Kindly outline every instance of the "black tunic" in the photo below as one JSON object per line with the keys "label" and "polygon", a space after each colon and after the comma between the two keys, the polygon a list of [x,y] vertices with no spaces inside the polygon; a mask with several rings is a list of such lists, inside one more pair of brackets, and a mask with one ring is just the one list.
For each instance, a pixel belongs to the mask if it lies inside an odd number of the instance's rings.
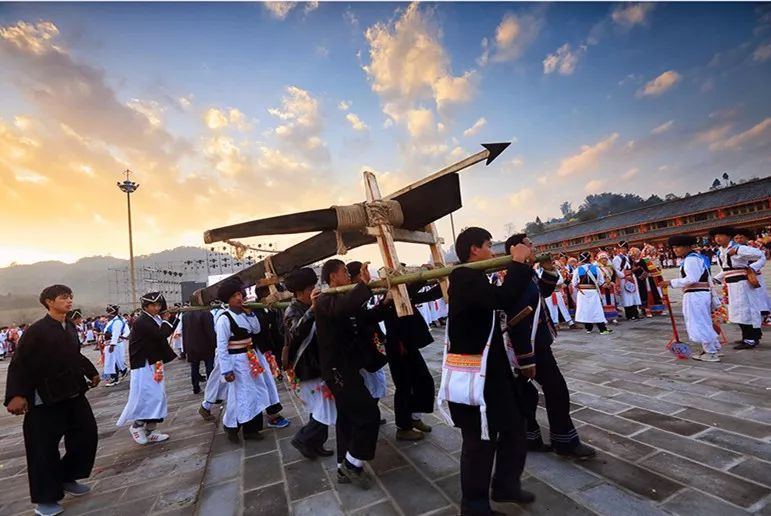
{"label": "black tunic", "polygon": [[131,369],[139,369],[144,367],[146,363],[153,364],[159,360],[166,364],[178,357],[170,347],[167,339],[173,332],[178,322],[176,318],[166,321],[159,326],[154,318],[144,311],[135,321],[129,336],[129,345],[130,365]]}
{"label": "black tunic", "polygon": [[216,347],[216,337],[214,325],[214,319],[210,310],[202,310],[187,313],[183,315],[183,327],[182,331],[184,347],[188,362],[196,363],[213,359]]}
{"label": "black tunic", "polygon": [[[460,266],[450,274],[448,330],[450,339],[450,353],[471,354],[481,354],[487,342],[496,308],[511,311],[531,280],[532,270],[530,266],[513,261],[508,267],[502,286],[491,285],[484,272]],[[500,326],[495,323],[487,364],[484,395],[487,406],[487,415],[491,433],[511,429],[522,421],[520,417],[510,414],[520,406],[518,391],[505,349]],[[480,421],[479,407],[449,403],[450,411],[455,427],[479,429]]]}
{"label": "black tunic", "polygon": [[91,379],[99,374],[90,360],[81,354],[77,330],[71,321],[66,321],[63,328],[62,323],[47,315],[32,324],[22,336],[8,369],[6,391],[4,404],[7,406],[11,399],[17,396],[25,397],[31,407],[35,402],[35,390],[39,393],[44,403],[48,401],[49,394],[60,395],[65,391],[69,394],[83,394],[88,389],[86,379]]}
{"label": "black tunic", "polygon": [[[289,363],[283,365],[287,369],[291,368],[295,362],[300,346],[313,329],[313,325],[315,321],[315,315],[309,306],[296,299],[294,299],[284,313],[284,325],[285,345],[288,349],[288,357]],[[294,367],[295,376],[302,381],[309,380],[321,377],[321,370],[319,360],[319,348],[317,336],[314,334],[306,348]]]}

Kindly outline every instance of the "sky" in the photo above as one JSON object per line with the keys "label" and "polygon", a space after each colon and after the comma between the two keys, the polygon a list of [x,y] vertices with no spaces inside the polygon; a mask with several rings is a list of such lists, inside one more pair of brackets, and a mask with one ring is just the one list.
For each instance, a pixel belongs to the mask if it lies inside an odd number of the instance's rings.
{"label": "sky", "polygon": [[[484,226],[497,238],[535,218],[558,217],[563,200],[577,207],[586,195],[606,191],[645,195],[706,191],[714,178],[727,171],[732,179],[768,176],[771,162],[771,8],[760,4],[686,3],[304,3],[269,3],[0,3],[0,262],[0,266],[54,259],[69,261],[92,255],[128,256],[125,195],[115,187],[127,167],[141,187],[132,197],[135,254],[146,254],[181,245],[203,245],[204,230],[258,218],[364,200],[362,171],[375,171],[384,195],[481,149],[480,143],[511,141],[512,145],[489,167],[479,164],[460,173],[464,205],[454,216],[455,227]],[[399,244],[401,261],[424,262],[428,255],[425,246]],[[297,236],[246,240],[284,247],[301,239]],[[349,255],[380,263],[376,247]],[[437,224],[448,245],[453,238],[447,217]]]}

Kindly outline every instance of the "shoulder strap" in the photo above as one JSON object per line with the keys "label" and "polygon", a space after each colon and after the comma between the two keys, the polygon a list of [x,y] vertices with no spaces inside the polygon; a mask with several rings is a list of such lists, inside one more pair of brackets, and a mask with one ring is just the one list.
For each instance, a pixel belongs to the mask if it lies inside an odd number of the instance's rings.
{"label": "shoulder strap", "polygon": [[314,320],[310,331],[303,341],[298,349],[298,351],[294,361],[293,360],[292,368],[294,371],[300,358],[307,348],[312,341],[316,331],[316,323]]}

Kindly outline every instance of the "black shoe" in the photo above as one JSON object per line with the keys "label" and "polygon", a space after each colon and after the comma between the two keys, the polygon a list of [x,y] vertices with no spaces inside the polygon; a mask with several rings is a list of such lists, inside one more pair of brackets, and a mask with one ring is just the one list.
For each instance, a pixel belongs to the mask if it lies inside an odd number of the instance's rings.
{"label": "black shoe", "polygon": [[327,449],[322,445],[319,446],[312,451],[314,451],[316,455],[323,457],[328,457],[334,455],[334,451],[332,450]]}
{"label": "black shoe", "polygon": [[233,443],[240,443],[240,437],[239,439],[238,429],[235,429],[225,428],[225,432],[229,441]]}
{"label": "black shoe", "polygon": [[197,385],[193,387],[193,393],[195,394],[199,394],[201,391],[200,386]]}
{"label": "black shoe", "polygon": [[581,460],[591,458],[596,455],[596,451],[592,448],[583,444],[584,443],[580,443],[570,450],[563,451],[557,450],[558,455],[565,457],[577,459]]}
{"label": "black shoe", "polygon": [[337,480],[339,484],[350,484],[351,482],[349,478],[345,476],[339,467],[338,466],[337,473]]}
{"label": "black shoe", "polygon": [[342,467],[337,471],[341,471],[343,475],[349,479],[351,483],[364,490],[370,489],[371,485],[371,479],[368,473],[361,467],[357,467],[352,464],[345,458]]}
{"label": "black shoe", "polygon": [[740,344],[744,343],[743,339],[739,339],[739,340],[734,341],[734,344]]}
{"label": "black shoe", "polygon": [[491,497],[492,500],[498,503],[511,503],[528,504],[535,501],[535,495],[520,488],[516,491],[504,492],[497,492],[493,491]]}
{"label": "black shoe", "polygon": [[307,446],[303,442],[293,438],[289,443],[296,449],[306,458],[310,460],[313,460],[317,458],[317,454],[313,450]]}
{"label": "black shoe", "polygon": [[527,446],[528,452],[533,452],[548,453],[553,451],[553,449],[550,445],[546,445],[543,441],[528,441]]}
{"label": "black shoe", "polygon": [[752,349],[753,349],[757,346],[754,344],[749,344],[743,341],[741,343],[733,347],[733,349],[737,350]]}

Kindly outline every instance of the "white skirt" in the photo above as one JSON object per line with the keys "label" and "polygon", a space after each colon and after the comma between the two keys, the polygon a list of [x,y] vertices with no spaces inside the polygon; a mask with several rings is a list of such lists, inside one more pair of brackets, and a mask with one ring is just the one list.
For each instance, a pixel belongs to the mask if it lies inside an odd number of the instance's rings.
{"label": "white skirt", "polygon": [[328,393],[328,398],[325,397],[324,393],[329,390],[321,378],[309,380],[300,382],[299,386],[296,392],[297,397],[301,400],[304,410],[308,415],[312,415],[313,419],[323,424],[330,425],[334,425],[336,422],[337,411],[334,397],[331,397],[331,392]]}
{"label": "white skirt", "polygon": [[131,421],[155,419],[164,419],[167,414],[167,402],[165,390],[165,379],[160,382],[154,381],[154,367],[147,362],[144,367],[131,370],[131,380],[128,401],[116,425],[121,426]]}
{"label": "white skirt", "polygon": [[751,289],[753,293],[756,297],[756,304],[761,311],[768,311],[771,307],[769,300],[767,289],[763,275],[757,275],[760,287],[756,289]]}
{"label": "white skirt", "polygon": [[229,428],[237,428],[239,424],[247,423],[268,407],[275,404],[279,403],[279,397],[275,382],[271,372],[270,366],[264,356],[259,350],[255,350],[264,371],[254,378],[251,373],[251,369],[246,353],[232,355],[235,380],[226,384],[226,405],[223,417],[223,425]]}
{"label": "white skirt", "polygon": [[214,365],[210,375],[208,376],[204,390],[204,400],[211,404],[225,400],[227,392],[227,383],[221,374],[220,363],[216,355],[214,358]]}
{"label": "white skirt", "polygon": [[581,290],[577,288],[576,301],[576,308],[575,321],[581,323],[607,323],[600,296],[596,289]]}
{"label": "white skirt", "polygon": [[755,328],[760,328],[762,323],[758,296],[753,291],[758,289],[752,289],[747,281],[741,281],[733,283],[727,283],[728,295],[728,318],[731,323],[752,325]]}
{"label": "white skirt", "polygon": [[110,352],[109,349],[109,344],[105,344],[104,355],[104,364],[103,375],[105,378],[110,376],[111,374],[115,374],[116,370],[121,371],[126,370],[125,356],[124,358],[125,351],[125,347],[123,343],[117,343],[114,348],[114,351]]}
{"label": "white skirt", "polygon": [[[620,283],[621,283],[621,292],[620,296],[621,300],[621,306],[625,307],[631,307],[641,305],[641,301],[636,279],[634,278],[630,280],[622,279]],[[632,285],[636,288],[633,292],[626,291],[626,284],[628,283]]]}
{"label": "white skirt", "polygon": [[720,347],[717,335],[713,327],[711,313],[711,292],[688,292],[683,295],[683,314],[685,321],[687,333],[690,341],[704,345],[714,345]]}
{"label": "white skirt", "polygon": [[361,369],[360,372],[363,378],[364,383],[369,391],[372,397],[377,400],[384,397],[386,394],[386,383],[385,366],[374,373],[370,373],[365,369]]}

